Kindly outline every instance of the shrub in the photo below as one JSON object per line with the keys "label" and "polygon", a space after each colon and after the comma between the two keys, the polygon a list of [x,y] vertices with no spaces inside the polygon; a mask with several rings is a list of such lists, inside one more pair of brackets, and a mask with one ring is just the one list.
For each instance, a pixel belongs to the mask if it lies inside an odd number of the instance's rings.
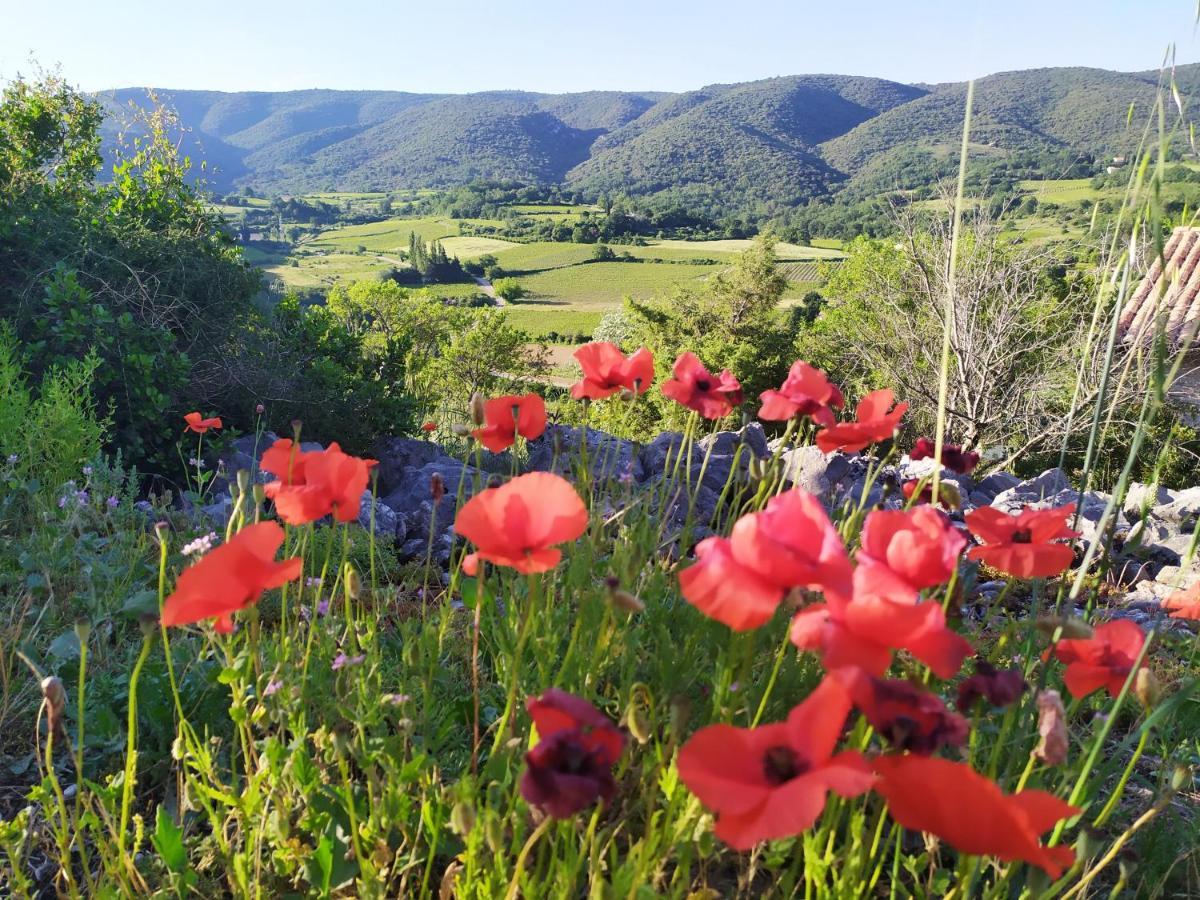
{"label": "shrub", "polygon": [[493,288],[498,296],[509,302],[514,302],[524,298],[526,294],[523,288],[515,278],[502,278],[493,282]]}

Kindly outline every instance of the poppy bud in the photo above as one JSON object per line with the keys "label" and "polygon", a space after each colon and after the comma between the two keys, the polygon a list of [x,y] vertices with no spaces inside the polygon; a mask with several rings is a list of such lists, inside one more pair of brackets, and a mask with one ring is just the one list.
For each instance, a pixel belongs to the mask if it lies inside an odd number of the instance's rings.
{"label": "poppy bud", "polygon": [[1133,690],[1140,703],[1148,710],[1154,708],[1161,699],[1162,693],[1160,684],[1150,668],[1143,667],[1138,670],[1134,681]]}
{"label": "poppy bud", "polygon": [[484,833],[485,841],[490,851],[494,854],[499,854],[505,850],[504,829],[498,817],[490,815],[485,818],[484,829]]}
{"label": "poppy bud", "polygon": [[1041,634],[1049,639],[1053,639],[1056,632],[1061,625],[1062,630],[1060,638],[1070,640],[1086,640],[1094,637],[1094,631],[1087,623],[1080,619],[1072,616],[1065,616],[1061,617],[1049,615],[1039,617],[1036,623],[1036,628]]}
{"label": "poppy bud", "polygon": [[1066,761],[1068,752],[1068,739],[1065,712],[1060,694],[1054,690],[1044,690],[1037,695],[1039,743],[1033,753],[1037,760],[1049,766],[1060,765]]}
{"label": "poppy bud", "polygon": [[47,676],[42,680],[40,685],[45,703],[49,729],[56,736],[65,736],[64,717],[67,698],[65,689],[61,680],[56,676]]}
{"label": "poppy bud", "polygon": [[152,613],[143,613],[138,618],[139,625],[144,639],[148,640],[154,636],[158,631],[159,627],[159,620],[158,616]]}
{"label": "poppy bud", "polygon": [[85,647],[90,635],[91,626],[89,621],[84,618],[76,618],[74,625],[74,630],[81,647]]}
{"label": "poppy bud", "polygon": [[265,486],[260,483],[255,483],[253,486],[253,496],[256,504],[262,504],[265,499]]}
{"label": "poppy bud", "polygon": [[472,431],[466,425],[459,423],[453,423],[451,426],[452,433],[460,437],[464,437],[469,435]]}
{"label": "poppy bud", "polygon": [[1181,764],[1176,765],[1172,773],[1171,782],[1172,791],[1181,791],[1191,782],[1192,774],[1190,767]]}
{"label": "poppy bud", "polygon": [[626,724],[629,731],[639,744],[645,744],[649,741],[651,734],[650,725],[645,713],[635,702],[631,702],[626,714]]}
{"label": "poppy bud", "polygon": [[471,420],[477,427],[482,427],[486,421],[485,408],[485,401],[483,397],[478,391],[471,395],[469,406],[469,412]]}
{"label": "poppy bud", "polygon": [[619,394],[619,399],[624,402],[629,402],[635,399],[637,395],[632,391],[626,388],[621,390]]}
{"label": "poppy bud", "polygon": [[466,837],[474,828],[476,821],[476,812],[472,805],[464,801],[458,801],[451,810],[450,823],[451,830],[461,837]]}
{"label": "poppy bud", "polygon": [[445,495],[446,489],[444,480],[440,473],[434,472],[430,478],[430,490],[432,499],[434,504],[439,503]]}
{"label": "poppy bud", "polygon": [[612,576],[605,580],[608,588],[608,600],[612,605],[629,613],[639,613],[644,611],[645,605],[643,601],[635,595],[620,588],[618,580]]}
{"label": "poppy bud", "polygon": [[250,486],[250,469],[238,469],[237,478],[237,482],[238,490],[244,494]]}
{"label": "poppy bud", "polygon": [[258,403],[255,407],[255,414],[261,416],[265,411],[265,407],[262,403]]}
{"label": "poppy bud", "polygon": [[302,426],[302,421],[298,419],[293,419],[291,425],[295,441],[299,443],[300,434]]}
{"label": "poppy bud", "polygon": [[1104,836],[1100,833],[1086,824],[1081,828],[1075,847],[1081,859],[1090,859],[1096,856],[1105,845]]}
{"label": "poppy bud", "polygon": [[358,599],[361,592],[361,580],[359,575],[352,565],[347,562],[344,567],[343,572],[346,594],[353,599]]}
{"label": "poppy bud", "polygon": [[764,475],[764,467],[762,462],[757,456],[751,456],[748,465],[748,474],[751,480],[756,481],[761,480]]}
{"label": "poppy bud", "polygon": [[161,545],[165,544],[170,530],[167,522],[163,521],[160,521],[154,524],[154,531],[156,538]]}

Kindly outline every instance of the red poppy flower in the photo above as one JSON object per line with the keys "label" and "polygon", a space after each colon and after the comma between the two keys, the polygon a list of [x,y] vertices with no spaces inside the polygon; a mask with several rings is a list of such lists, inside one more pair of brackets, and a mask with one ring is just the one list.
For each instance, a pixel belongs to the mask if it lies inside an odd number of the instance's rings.
{"label": "red poppy flower", "polygon": [[222,421],[219,417],[203,418],[199,412],[190,412],[183,417],[186,423],[185,430],[201,434],[205,433],[211,429],[221,429],[223,426]]}
{"label": "red poppy flower", "polygon": [[948,710],[943,702],[927,690],[908,681],[877,678],[858,668],[843,668],[833,674],[846,685],[856,706],[868,721],[895,750],[930,755],[945,746],[959,747],[964,744],[968,735],[968,724],[963,717]]}
{"label": "red poppy flower", "polygon": [[761,841],[793,836],[811,827],[822,812],[829,790],[843,797],[859,796],[869,789],[874,779],[864,758],[856,751],[834,752],[852,703],[844,686],[832,678],[827,678],[782,722],[747,729],[721,724],[701,728],[681,749],[678,759],[679,776],[705,806],[717,813],[715,835],[735,849],[744,850]]}
{"label": "red poppy flower", "polygon": [[984,698],[992,707],[1006,707],[1015,702],[1028,689],[1028,685],[1019,669],[998,670],[985,660],[979,658],[976,662],[976,673],[963,681],[958,688],[956,706],[962,712],[968,712],[980,698]]}
{"label": "red poppy flower", "polygon": [[560,476],[551,473],[535,472],[517,477],[499,487],[482,490],[459,509],[455,521],[455,532],[475,544],[478,549],[463,560],[463,569],[469,576],[476,573],[478,560],[483,559],[528,574],[548,571],[558,564],[563,553],[553,545],[576,540],[587,528],[589,514],[573,486]]}
{"label": "red poppy flower", "polygon": [[931,507],[924,506],[908,511],[873,510],[866,518],[861,535],[861,545],[857,555],[858,562],[882,566],[904,582],[914,592],[946,583],[955,572],[959,556],[966,543],[966,537],[943,515]]}
{"label": "red poppy flower", "polygon": [[539,698],[528,698],[527,709],[537,729],[539,741],[526,755],[526,768],[519,787],[525,800],[553,817],[568,818],[600,799],[610,800],[616,787],[611,770],[624,748],[626,737],[610,720],[583,699],[558,689],[549,689]]}
{"label": "red poppy flower", "polygon": [[276,522],[264,521],[245,527],[226,543],[212,550],[180,575],[174,591],[164,603],[161,619],[163,625],[172,626],[189,624],[214,618],[216,631],[227,633],[233,630],[232,614],[255,603],[265,590],[275,588],[300,577],[304,563],[299,557],[277,562],[273,558],[285,539],[283,530]]}
{"label": "red poppy flower", "polygon": [[844,408],[844,398],[840,390],[830,382],[824,372],[802,361],[796,361],[791,367],[787,376],[779,390],[767,390],[760,394],[761,406],[758,417],[767,421],[784,421],[799,415],[809,416],[816,423],[823,426],[833,425],[836,420],[833,410]]}
{"label": "red poppy flower", "polygon": [[968,559],[981,561],[1002,572],[1020,578],[1044,578],[1059,575],[1069,567],[1074,557],[1072,547],[1057,541],[1079,537],[1079,533],[1067,528],[1066,522],[1074,512],[1075,504],[1070,504],[1057,508],[1037,509],[1027,506],[1017,515],[1009,515],[993,507],[982,507],[967,513],[965,519],[968,530],[983,543],[968,552]]}
{"label": "red poppy flower", "polygon": [[422,431],[429,433],[436,431],[437,427],[436,422],[430,421],[426,421],[421,427]]}
{"label": "red poppy flower", "polygon": [[728,369],[715,376],[709,372],[695,355],[690,352],[683,352],[676,360],[673,369],[673,378],[662,384],[662,394],[709,419],[719,419],[731,413],[734,407],[742,402],[743,396],[740,384]]}
{"label": "red poppy flower", "polygon": [[573,399],[603,399],[623,389],[640,395],[650,388],[654,375],[654,361],[651,353],[645,346],[627,358],[616,345],[608,342],[592,342],[582,346],[573,354],[583,370],[583,379],[572,386],[571,395]]}
{"label": "red poppy flower", "polygon": [[290,525],[303,525],[332,514],[337,521],[348,522],[356,520],[360,512],[362,494],[367,488],[370,468],[378,463],[345,454],[335,441],[322,451],[302,451],[290,439],[278,439],[263,455],[259,466],[279,479],[268,483],[264,487],[266,496],[274,501],[277,514]]}
{"label": "red poppy flower", "polygon": [[530,441],[543,435],[547,420],[544,400],[538,395],[531,393],[524,395],[507,395],[488,400],[484,405],[484,426],[471,433],[488,450],[498,453],[512,446],[518,434]]}
{"label": "red poppy flower", "polygon": [[1169,610],[1171,618],[1191,620],[1200,620],[1200,580],[1186,590],[1176,592],[1167,598],[1162,604],[1164,609]]}
{"label": "red poppy flower", "polygon": [[1092,638],[1059,640],[1054,649],[1055,658],[1068,665],[1064,675],[1064,683],[1073,697],[1082,698],[1103,687],[1114,697],[1119,694],[1131,672],[1144,643],[1144,634],[1139,626],[1127,619],[1117,619],[1095,627]]}
{"label": "red poppy flower", "polygon": [[892,408],[894,393],[889,389],[883,389],[865,395],[856,408],[856,421],[830,425],[817,433],[816,444],[823,453],[830,453],[838,449],[850,452],[857,452],[872,444],[886,440],[894,436],[898,429],[900,419],[908,407],[908,403],[901,403]]}
{"label": "red poppy flower", "polygon": [[790,490],[771,499],[764,510],[741,517],[732,529],[731,538],[707,538],[696,547],[697,563],[679,575],[683,596],[705,614],[738,630],[749,630],[767,622],[788,589],[802,587],[849,595],[852,569],[838,531],[815,496],[800,490]]}
{"label": "red poppy flower", "polygon": [[973,652],[970,643],[947,627],[941,603],[919,602],[914,592],[910,602],[896,602],[896,578],[879,578],[878,567],[859,566],[853,575],[853,600],[847,601],[834,593],[826,593],[826,602],[812,605],[797,613],[791,626],[791,640],[799,649],[819,652],[826,670],[855,665],[880,677],[890,667],[892,650],[906,650],[929,667],[939,678],[951,678],[961,667],[963,660]]}
{"label": "red poppy flower", "polygon": [[[941,459],[942,466],[959,474],[969,474],[977,467],[980,457],[979,453],[971,451],[964,451],[960,445],[943,444]],[[910,454],[910,460],[917,461],[934,457],[936,446],[934,441],[927,438],[921,437],[916,442]]]}
{"label": "red poppy flower", "polygon": [[880,756],[873,762],[880,779],[875,789],[886,799],[890,816],[903,828],[934,834],[964,854],[995,857],[1003,861],[1023,861],[1041,868],[1054,880],[1074,862],[1075,853],[1070,847],[1044,847],[1039,836],[1061,820],[1077,814],[1080,810],[1044,791],[1030,789],[1007,795],[993,782],[972,770],[968,765],[935,757],[907,756]]}

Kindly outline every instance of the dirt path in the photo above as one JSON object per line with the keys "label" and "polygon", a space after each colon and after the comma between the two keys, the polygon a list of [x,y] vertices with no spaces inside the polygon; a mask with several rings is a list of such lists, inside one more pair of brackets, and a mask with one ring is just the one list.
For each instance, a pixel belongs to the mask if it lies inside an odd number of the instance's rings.
{"label": "dirt path", "polygon": [[506,302],[504,298],[497,295],[492,284],[488,278],[472,276],[475,282],[487,296],[493,299],[494,303],[498,306],[505,306]]}

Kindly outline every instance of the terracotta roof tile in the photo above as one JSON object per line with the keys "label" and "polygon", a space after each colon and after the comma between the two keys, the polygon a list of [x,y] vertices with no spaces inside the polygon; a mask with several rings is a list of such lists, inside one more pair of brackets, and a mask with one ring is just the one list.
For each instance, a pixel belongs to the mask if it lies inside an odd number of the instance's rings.
{"label": "terracotta roof tile", "polygon": [[1118,326],[1121,337],[1127,343],[1149,341],[1163,316],[1168,339],[1174,344],[1180,343],[1200,315],[1200,228],[1178,227],[1172,232],[1163,249],[1162,259],[1155,258],[1147,273],[1125,305]]}

